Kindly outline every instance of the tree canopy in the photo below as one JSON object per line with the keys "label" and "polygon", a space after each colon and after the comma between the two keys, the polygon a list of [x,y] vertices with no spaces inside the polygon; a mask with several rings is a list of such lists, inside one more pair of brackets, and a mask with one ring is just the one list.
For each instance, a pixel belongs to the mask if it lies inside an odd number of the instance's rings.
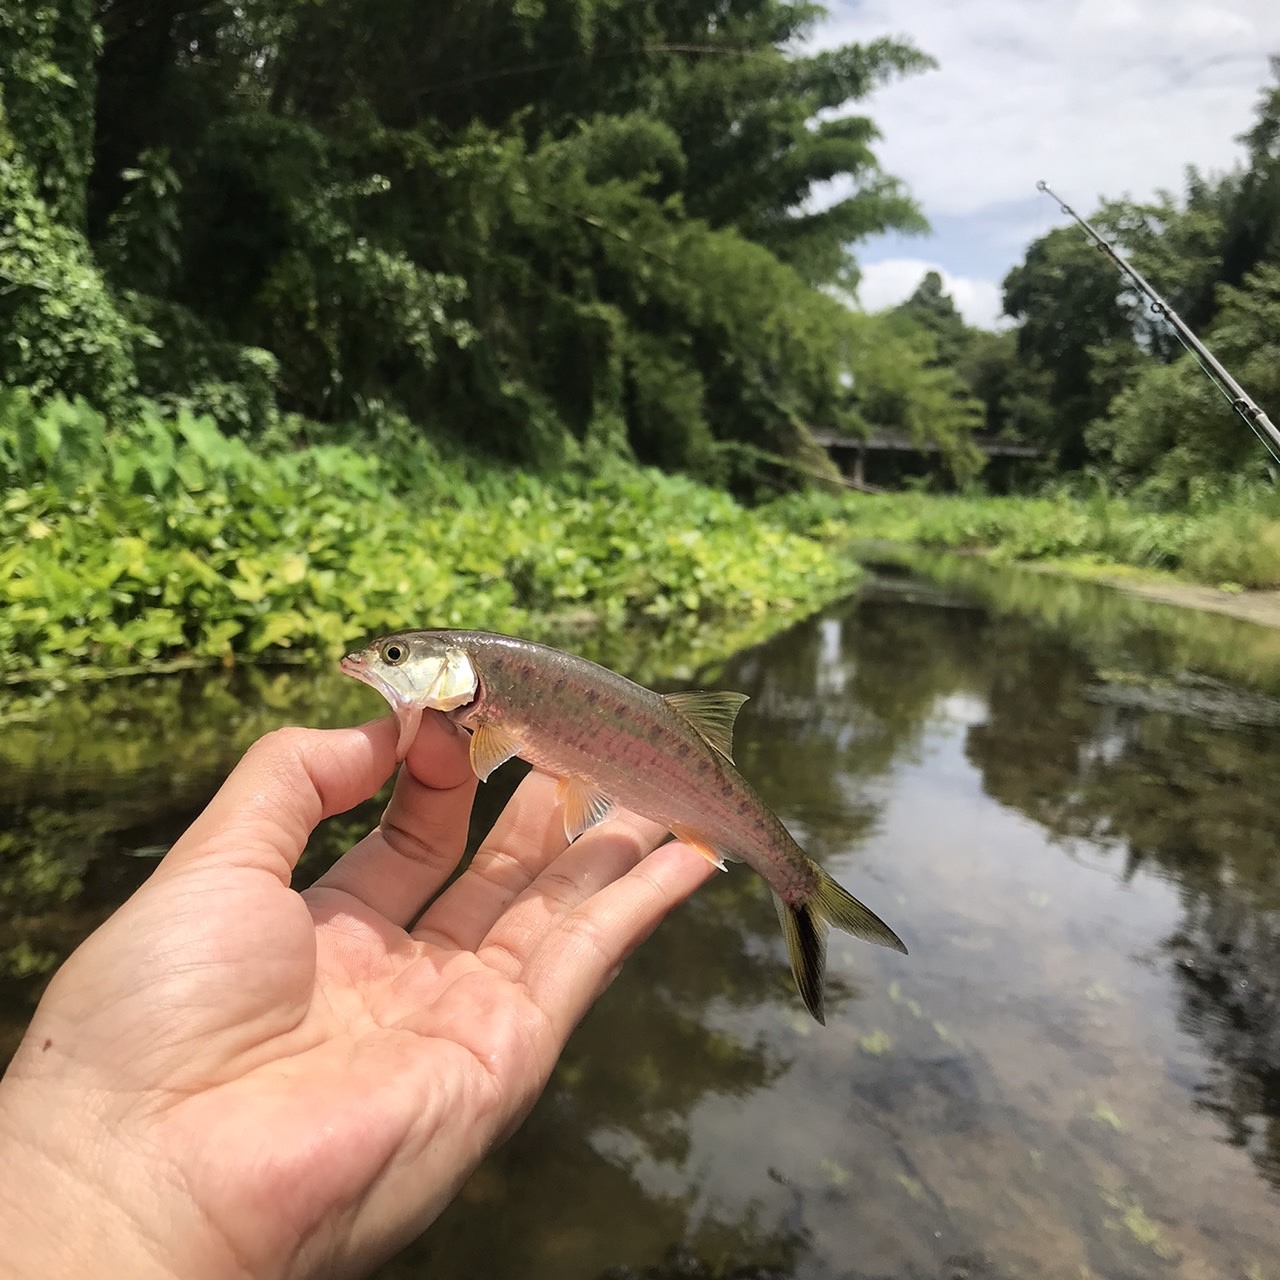
{"label": "tree canopy", "polygon": [[[904,41],[887,39],[816,53],[797,52],[824,10],[788,0],[439,0],[431,5],[381,0],[0,0],[0,383],[82,395],[107,409],[138,393],[213,413],[224,429],[250,434],[271,430],[285,413],[335,424],[390,410],[494,455],[541,466],[596,447],[715,476],[726,441],[784,453],[802,451],[809,426],[857,427],[847,387],[862,329],[829,288],[853,282],[857,241],[880,230],[924,228],[917,204],[875,160],[876,126],[855,107],[877,85],[929,68],[931,59]],[[834,178],[849,194],[824,206],[814,197]]]}
{"label": "tree canopy", "polygon": [[[1198,491],[1268,474],[1269,458],[1181,346],[1170,328],[1075,225],[1055,229],[1037,240],[1003,282],[1005,311],[1015,322],[1017,368],[986,366],[986,377],[1039,392],[1038,409],[1018,394],[1006,401],[1034,410],[1015,413],[1011,429],[1050,448],[1058,468],[1094,466],[1163,500],[1181,500]],[[1166,192],[1151,202],[1108,200],[1090,219],[1133,263],[1271,415],[1280,412],[1280,115],[1280,58],[1274,58],[1272,83],[1260,93],[1254,123],[1239,139],[1246,157],[1234,170],[1213,177],[1188,168],[1181,198]]]}

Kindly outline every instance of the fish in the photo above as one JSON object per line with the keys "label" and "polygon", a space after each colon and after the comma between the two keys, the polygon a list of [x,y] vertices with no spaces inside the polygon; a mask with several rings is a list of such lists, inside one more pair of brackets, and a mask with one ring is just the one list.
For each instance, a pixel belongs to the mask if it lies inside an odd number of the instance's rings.
{"label": "fish", "polygon": [[426,710],[440,711],[470,733],[469,754],[473,771],[482,780],[514,756],[557,779],[566,837],[570,843],[621,807],[654,821],[724,871],[728,861],[743,861],[764,879],[773,895],[797,989],[811,1016],[824,1025],[824,977],[827,933],[831,926],[905,954],[907,949],[895,932],[808,856],[736,768],[732,758],[733,727],[746,695],[724,691],[657,693],[583,657],[530,641],[483,631],[419,630],[387,635],[340,659],[341,671],[383,694],[399,722],[398,759],[408,754]]}

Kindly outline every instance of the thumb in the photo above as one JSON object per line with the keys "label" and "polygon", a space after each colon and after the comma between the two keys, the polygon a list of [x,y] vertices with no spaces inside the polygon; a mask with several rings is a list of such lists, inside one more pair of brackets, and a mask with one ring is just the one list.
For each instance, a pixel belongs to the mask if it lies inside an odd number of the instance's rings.
{"label": "thumb", "polygon": [[269,870],[286,883],[312,831],[322,819],[341,813],[372,797],[396,767],[397,728],[392,718],[383,718],[355,728],[325,730],[290,727],[274,731],[254,743],[195,822],[163,859],[157,873],[220,862]]}

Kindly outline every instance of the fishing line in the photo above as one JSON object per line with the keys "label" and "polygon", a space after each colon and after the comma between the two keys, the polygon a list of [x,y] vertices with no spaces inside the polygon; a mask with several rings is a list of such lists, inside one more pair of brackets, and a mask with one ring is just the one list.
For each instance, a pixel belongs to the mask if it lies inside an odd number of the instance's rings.
{"label": "fishing line", "polygon": [[1280,465],[1280,432],[1260,407],[1203,344],[1175,311],[1133,265],[1120,255],[1116,249],[1098,230],[1052,190],[1043,179],[1036,183],[1037,190],[1050,196],[1084,231],[1096,248],[1103,252],[1149,301],[1152,313],[1163,318],[1180,343],[1264,446],[1272,458]]}

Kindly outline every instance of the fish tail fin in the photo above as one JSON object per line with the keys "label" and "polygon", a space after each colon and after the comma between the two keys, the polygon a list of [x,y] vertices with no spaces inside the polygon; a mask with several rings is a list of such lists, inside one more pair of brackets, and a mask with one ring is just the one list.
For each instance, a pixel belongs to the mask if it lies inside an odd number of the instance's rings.
{"label": "fish tail fin", "polygon": [[893,930],[824,871],[813,863],[818,879],[818,885],[806,901],[791,906],[774,894],[775,905],[782,926],[793,976],[806,1007],[819,1024],[824,1024],[824,974],[827,931],[831,925],[860,938],[904,953],[908,950]]}

